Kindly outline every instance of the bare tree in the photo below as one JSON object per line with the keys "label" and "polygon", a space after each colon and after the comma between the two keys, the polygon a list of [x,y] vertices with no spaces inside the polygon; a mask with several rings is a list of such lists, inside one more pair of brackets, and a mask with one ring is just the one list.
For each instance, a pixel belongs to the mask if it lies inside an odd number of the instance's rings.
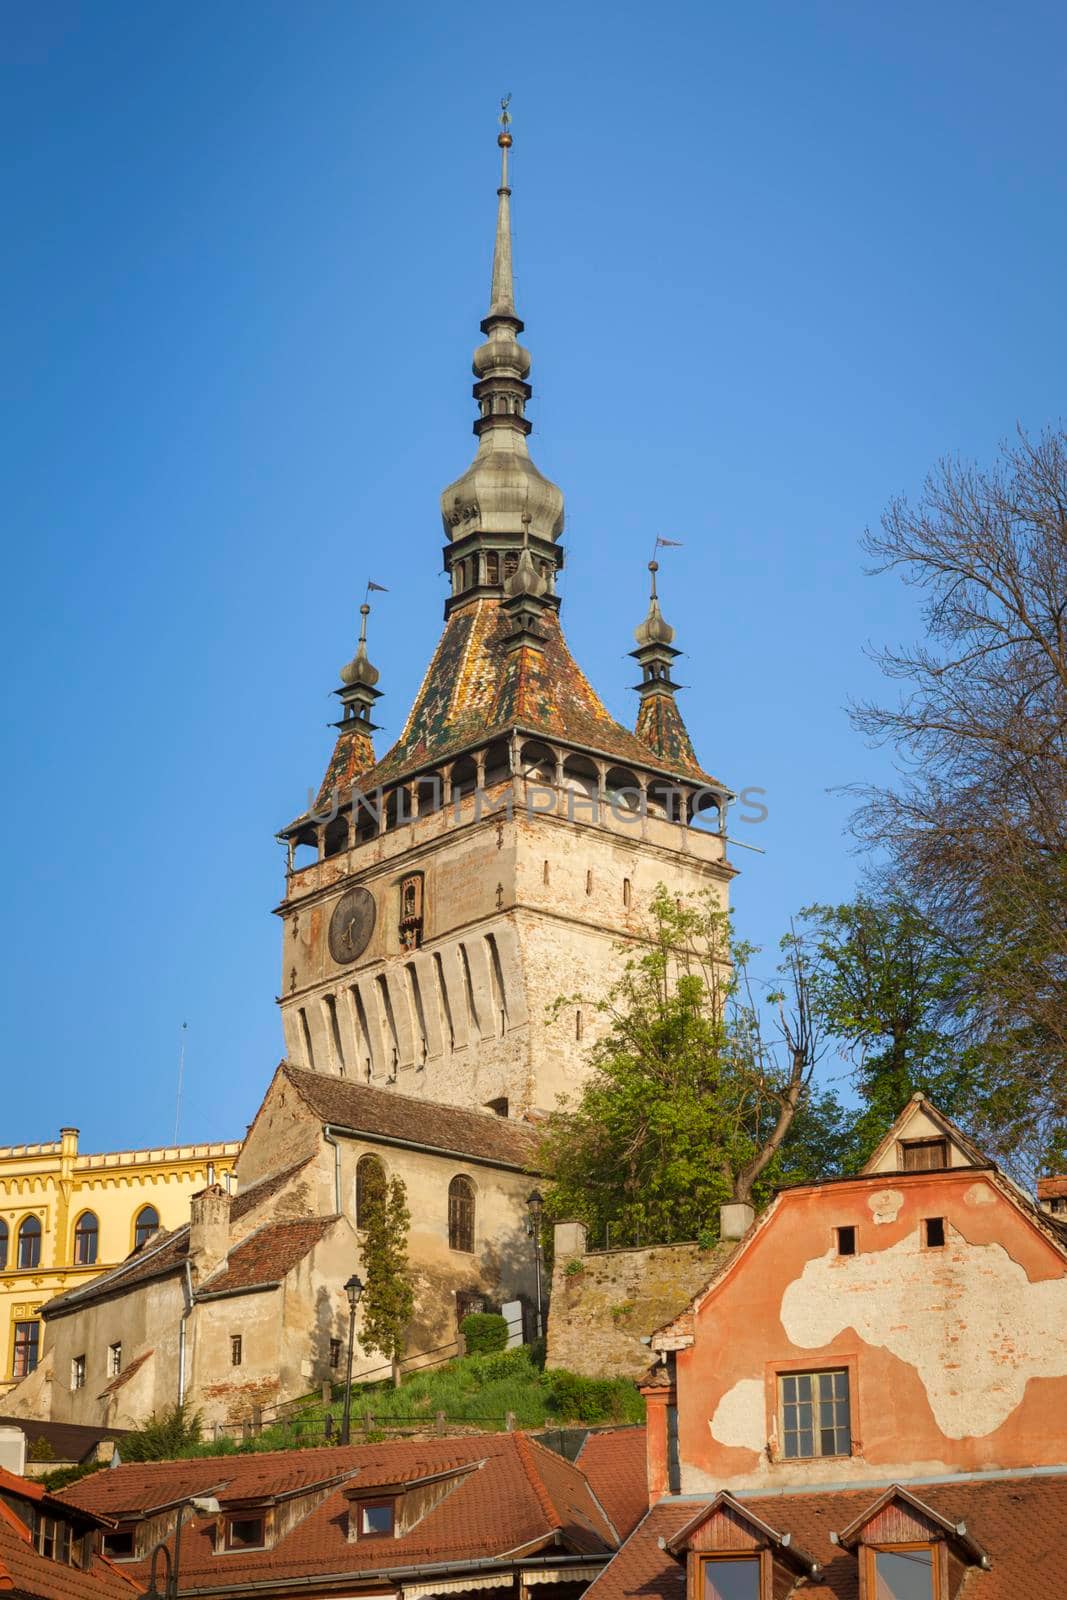
{"label": "bare tree", "polygon": [[1058,1148],[1067,1126],[1067,685],[1067,437],[1061,429],[1005,447],[991,472],[947,459],[928,477],[917,505],[897,498],[865,542],[876,572],[895,571],[924,593],[925,643],[874,654],[887,678],[903,686],[895,705],[859,704],[853,708],[853,723],[870,738],[896,750],[899,779],[887,789],[865,791],[853,825],[861,839],[886,851],[888,879],[911,894],[966,959],[970,976],[968,1006],[975,1039],[993,1063],[987,1114],[1005,1149],[1024,1143],[1034,1155]]}

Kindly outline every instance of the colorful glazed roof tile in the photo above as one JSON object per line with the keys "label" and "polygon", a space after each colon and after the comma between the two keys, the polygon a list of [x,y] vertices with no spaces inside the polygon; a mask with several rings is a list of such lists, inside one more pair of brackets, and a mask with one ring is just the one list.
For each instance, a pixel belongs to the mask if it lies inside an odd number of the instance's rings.
{"label": "colorful glazed roof tile", "polygon": [[[378,763],[360,773],[357,769],[369,742],[344,730],[339,737],[315,807],[322,810],[335,786],[340,794],[357,779],[365,792],[393,783],[494,737],[505,738],[512,729],[557,740],[619,762],[717,786],[717,781],[700,767],[674,701],[650,720],[643,705],[637,734],[613,719],[568,650],[557,613],[549,609],[538,623],[545,639],[542,649],[526,646],[510,652],[504,646],[512,630],[511,618],[497,598],[480,598],[452,612],[399,739]],[[658,707],[670,697],[656,695],[648,703]]]}

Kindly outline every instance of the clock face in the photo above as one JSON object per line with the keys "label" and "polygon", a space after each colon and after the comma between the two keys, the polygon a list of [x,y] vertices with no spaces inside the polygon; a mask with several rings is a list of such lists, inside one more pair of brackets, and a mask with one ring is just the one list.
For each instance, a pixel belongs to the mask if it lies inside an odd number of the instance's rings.
{"label": "clock face", "polygon": [[364,887],[355,887],[345,892],[335,907],[330,922],[328,936],[330,954],[337,964],[348,964],[356,960],[366,949],[374,929],[376,914],[375,902],[372,894]]}

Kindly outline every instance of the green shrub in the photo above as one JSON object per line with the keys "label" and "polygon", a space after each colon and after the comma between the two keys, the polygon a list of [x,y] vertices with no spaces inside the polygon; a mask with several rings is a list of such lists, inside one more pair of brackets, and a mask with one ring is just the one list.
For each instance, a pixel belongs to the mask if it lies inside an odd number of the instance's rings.
{"label": "green shrub", "polygon": [[467,1353],[472,1355],[497,1353],[505,1350],[508,1337],[508,1327],[505,1317],[495,1313],[471,1313],[463,1318],[460,1328],[466,1342]]}
{"label": "green shrub", "polygon": [[546,1408],[562,1420],[592,1423],[642,1421],[644,1416],[644,1403],[634,1384],[626,1379],[586,1378],[562,1369],[552,1369],[543,1374],[542,1383],[546,1391]]}
{"label": "green shrub", "polygon": [[584,1263],[581,1259],[576,1257],[568,1261],[564,1269],[564,1275],[568,1277],[576,1277],[580,1275],[584,1272]]}

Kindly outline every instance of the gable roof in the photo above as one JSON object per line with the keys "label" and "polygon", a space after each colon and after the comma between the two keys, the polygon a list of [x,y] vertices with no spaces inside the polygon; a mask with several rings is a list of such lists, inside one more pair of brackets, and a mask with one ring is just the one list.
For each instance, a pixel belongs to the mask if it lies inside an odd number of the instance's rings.
{"label": "gable roof", "polygon": [[[1067,1474],[953,1481],[910,1486],[925,1506],[953,1525],[962,1522],[990,1556],[990,1570],[972,1574],[966,1593],[975,1600],[1017,1600],[1024,1595],[1059,1595],[1067,1593]],[[856,1555],[830,1538],[869,1511],[876,1491],[866,1489],[735,1496],[738,1503],[779,1528],[786,1528],[820,1566],[820,1572],[803,1585],[804,1600],[856,1600],[858,1580]],[[664,1546],[691,1522],[700,1505],[690,1497],[660,1501],[585,1593],[583,1600],[679,1600],[684,1593],[684,1570]]]}
{"label": "gable roof", "polygon": [[[240,1590],[293,1578],[346,1577],[427,1563],[501,1560],[543,1549],[548,1555],[605,1556],[619,1545],[616,1533],[580,1470],[519,1432],[399,1441],[376,1444],[126,1465],[85,1478],[64,1492],[64,1499],[115,1518],[144,1514],[196,1494],[215,1494],[223,1505],[336,1482],[329,1494],[267,1550],[215,1555],[212,1520],[187,1524],[182,1537],[182,1589],[230,1586]],[[400,1538],[349,1542],[347,1532],[348,1504],[357,1491],[410,1482],[463,1468],[452,1489]],[[147,1563],[130,1564],[140,1576],[147,1572]]]}
{"label": "gable roof", "polygon": [[898,1140],[905,1134],[908,1124],[921,1114],[931,1122],[963,1155],[966,1163],[978,1167],[991,1166],[989,1159],[965,1133],[920,1092],[916,1092],[902,1110],[860,1171],[863,1176],[877,1171],[879,1162]]}
{"label": "gable roof", "polygon": [[238,1221],[259,1205],[279,1192],[305,1167],[314,1159],[314,1150],[281,1170],[241,1189],[231,1200],[230,1221]]}
{"label": "gable roof", "polygon": [[648,1502],[646,1452],[646,1429],[643,1424],[589,1432],[576,1457],[576,1464],[587,1480],[621,1538],[626,1538],[645,1514]]}
{"label": "gable roof", "polygon": [[56,1296],[41,1307],[41,1315],[46,1319],[78,1310],[81,1306],[127,1290],[132,1286],[183,1272],[188,1253],[189,1224],[185,1224],[169,1232],[155,1234],[151,1240],[117,1266],[96,1276],[89,1283]]}
{"label": "gable roof", "polygon": [[794,1543],[791,1531],[771,1524],[750,1505],[744,1504],[727,1491],[722,1490],[671,1537],[665,1540],[665,1549],[673,1556],[680,1556],[689,1549],[694,1536],[705,1523],[718,1512],[724,1511],[747,1526],[751,1533],[765,1542],[797,1572],[807,1576],[817,1576],[820,1563]]}
{"label": "gable roof", "polygon": [[[87,1530],[100,1525],[98,1519],[48,1493],[42,1486],[0,1468],[0,1591],[10,1591],[29,1600],[131,1600],[143,1587],[102,1557],[94,1556],[86,1570],[37,1554],[28,1525],[33,1511],[63,1517]],[[25,1508],[25,1521],[19,1510]]]}
{"label": "gable roof", "polygon": [[487,1112],[465,1110],[302,1069],[283,1063],[280,1070],[318,1118],[347,1132],[387,1142],[434,1151],[485,1164],[534,1173],[539,1139],[534,1127]]}
{"label": "gable roof", "polygon": [[216,1273],[197,1285],[196,1300],[201,1300],[242,1290],[276,1287],[284,1278],[321,1240],[337,1219],[333,1216],[305,1218],[275,1223],[266,1222],[230,1251]]}

